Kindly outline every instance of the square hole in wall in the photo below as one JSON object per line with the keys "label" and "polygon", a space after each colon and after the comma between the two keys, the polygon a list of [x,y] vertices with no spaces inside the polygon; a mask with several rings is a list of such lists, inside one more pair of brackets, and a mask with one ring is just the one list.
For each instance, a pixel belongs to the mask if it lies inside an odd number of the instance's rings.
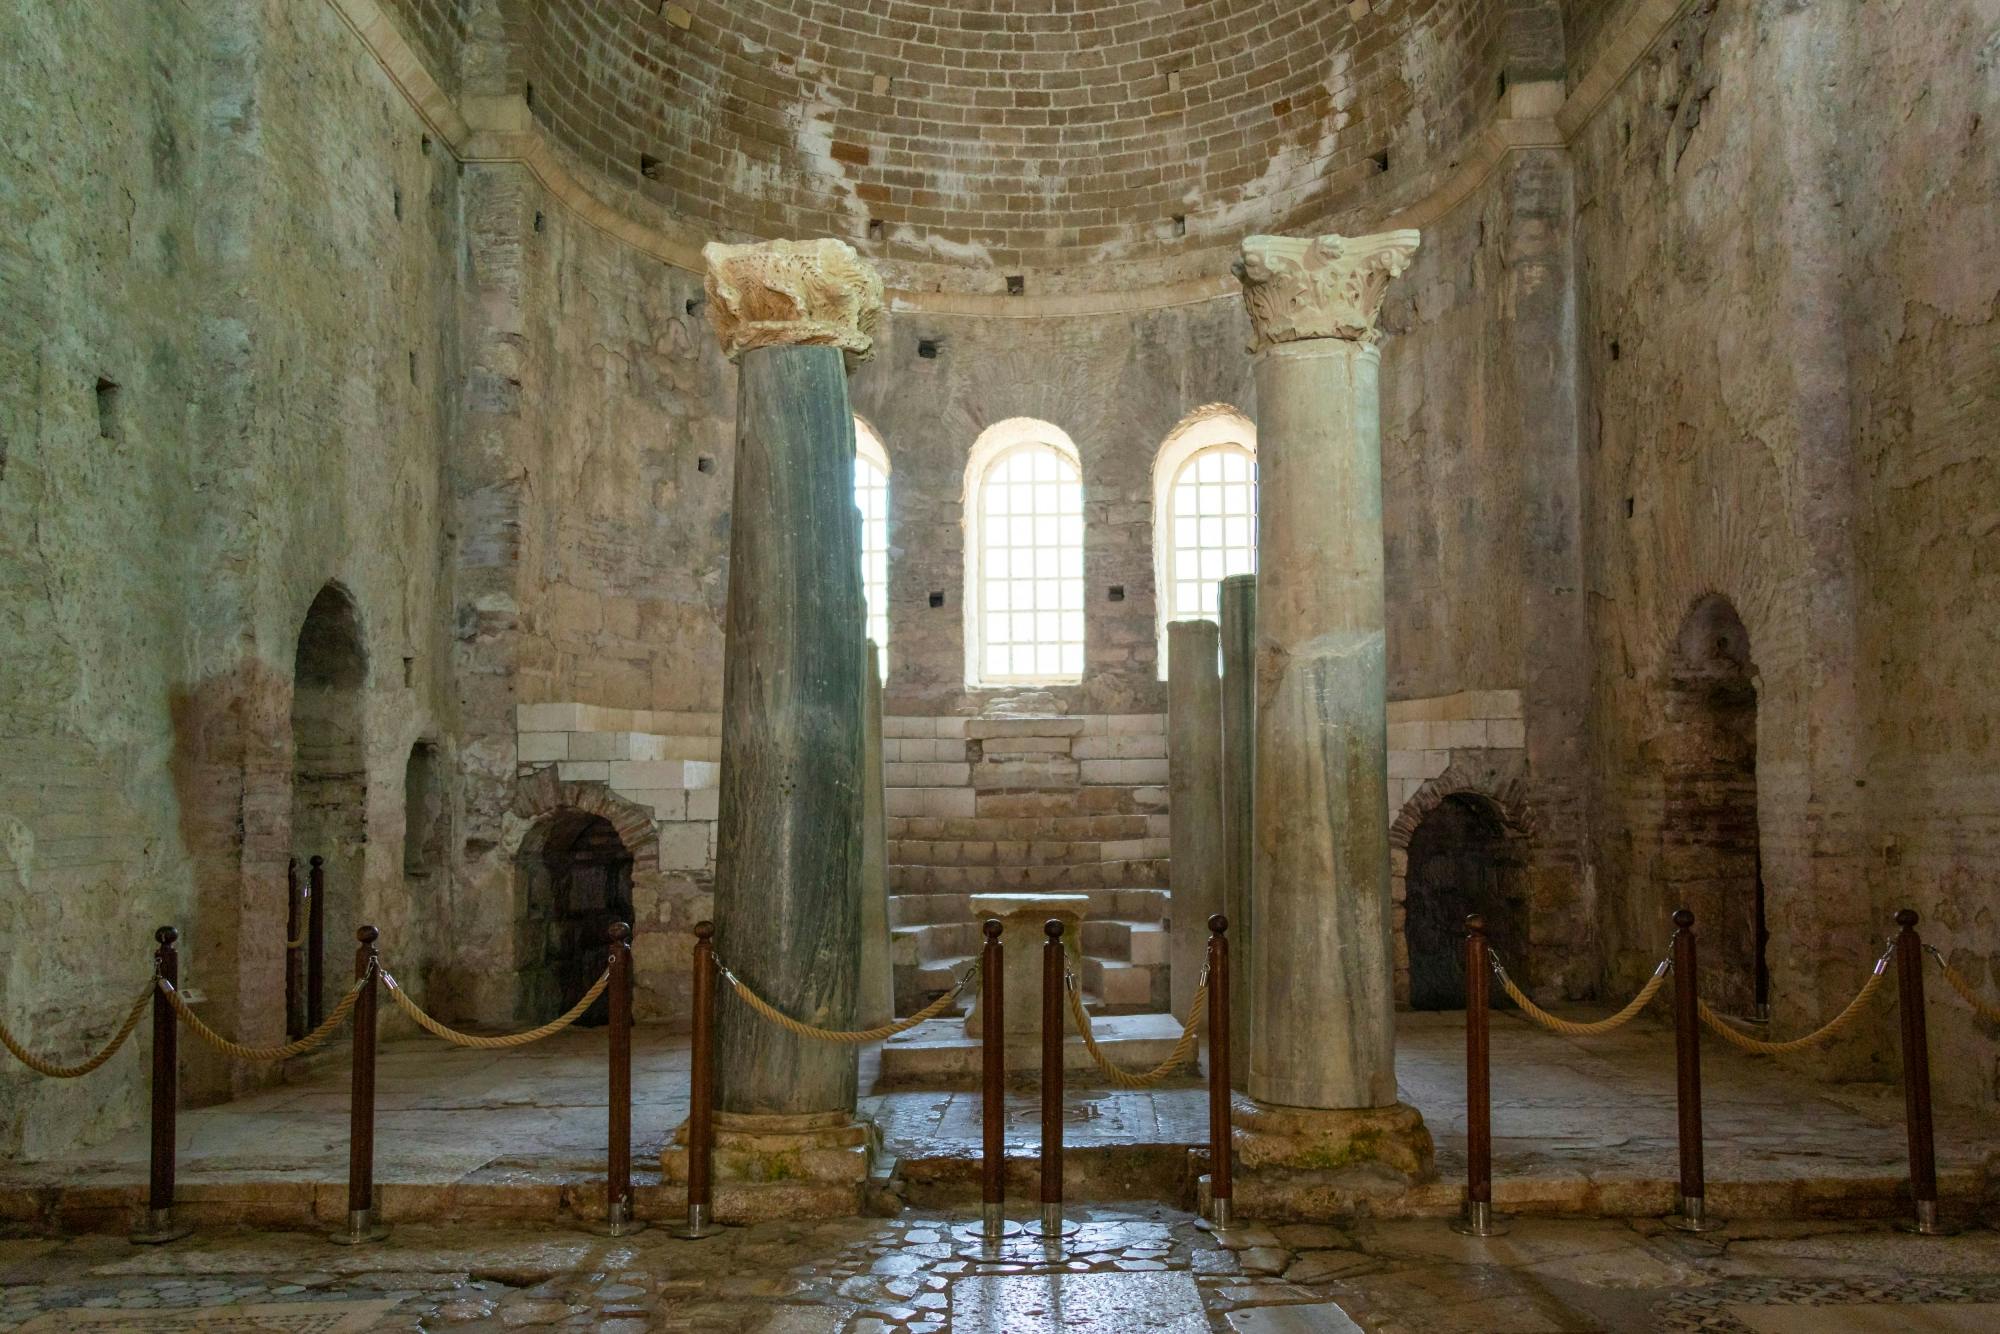
{"label": "square hole in wall", "polygon": [[941,591],[933,591],[928,594],[928,605],[932,608],[942,608],[945,604],[945,594]]}
{"label": "square hole in wall", "polygon": [[1107,594],[1108,600],[1115,603],[1124,602],[1126,595],[1126,591],[1124,585],[1113,585],[1108,587]]}
{"label": "square hole in wall", "polygon": [[936,339],[927,338],[918,340],[918,356],[923,359],[937,359],[940,349],[940,341]]}
{"label": "square hole in wall", "polygon": [[1025,293],[1025,276],[1016,274],[1008,276],[1006,280],[1007,294],[1012,295],[1021,295]]}
{"label": "square hole in wall", "polygon": [[538,209],[533,216],[533,231],[539,234],[543,232],[545,227],[545,218],[543,213]]}
{"label": "square hole in wall", "polygon": [[100,437],[107,440],[119,440],[121,433],[120,403],[121,387],[115,382],[100,375],[95,386],[95,397]]}
{"label": "square hole in wall", "polygon": [[1376,170],[1377,174],[1386,173],[1389,168],[1389,151],[1385,148],[1374,155],[1370,159]]}
{"label": "square hole in wall", "polygon": [[1185,215],[1174,215],[1172,219],[1173,231],[1176,236],[1185,236],[1187,232],[1187,220]]}
{"label": "square hole in wall", "polygon": [[1627,497],[1624,502],[1625,506],[1625,514],[1628,519],[1634,517],[1635,513],[1635,497]]}
{"label": "square hole in wall", "polygon": [[684,306],[685,313],[691,316],[696,314],[701,308],[704,298],[698,297],[691,297],[685,301]]}
{"label": "square hole in wall", "polygon": [[403,195],[399,186],[393,186],[392,191],[392,212],[394,217],[399,220],[403,218]]}
{"label": "square hole in wall", "polygon": [[713,473],[715,468],[715,460],[708,456],[700,456],[697,460],[697,471],[704,474]]}
{"label": "square hole in wall", "polygon": [[869,219],[867,226],[867,235],[869,240],[875,242],[882,242],[885,238],[885,226],[882,219]]}
{"label": "square hole in wall", "polygon": [[639,166],[640,174],[646,179],[657,181],[663,179],[664,169],[662,161],[653,155],[641,153],[639,160]]}

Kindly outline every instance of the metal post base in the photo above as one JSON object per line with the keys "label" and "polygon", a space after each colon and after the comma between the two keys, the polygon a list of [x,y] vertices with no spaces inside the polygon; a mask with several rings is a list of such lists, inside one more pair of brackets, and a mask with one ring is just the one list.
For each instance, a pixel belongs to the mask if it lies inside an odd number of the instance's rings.
{"label": "metal post base", "polygon": [[1063,1217],[1062,1204],[1043,1204],[1039,1217],[1028,1225],[1027,1233],[1050,1241],[1075,1234],[1079,1225],[1073,1220],[1067,1220]]}
{"label": "metal post base", "polygon": [[697,1240],[717,1235],[724,1230],[723,1226],[712,1221],[710,1214],[710,1206],[705,1204],[689,1204],[685,1222],[666,1229],[669,1235],[681,1240]]}
{"label": "metal post base", "polygon": [[1705,1202],[1702,1197],[1682,1196],[1680,1212],[1664,1220],[1667,1226],[1689,1233],[1704,1233],[1721,1229],[1726,1226],[1725,1220],[1708,1217],[1705,1212]]}
{"label": "metal post base", "polygon": [[357,1245],[376,1242],[386,1239],[391,1229],[378,1219],[373,1208],[364,1210],[350,1210],[345,1229],[328,1234],[328,1240],[338,1245]]}
{"label": "metal post base", "polygon": [[979,1221],[962,1224],[953,1229],[954,1234],[966,1240],[976,1242],[996,1242],[1021,1234],[1023,1229],[1020,1223],[1004,1218],[1004,1205],[996,1203],[982,1204],[982,1215]]}
{"label": "metal post base", "polygon": [[647,1230],[649,1223],[632,1215],[630,1200],[621,1200],[608,1204],[606,1218],[590,1229],[598,1234],[613,1237],[629,1236]]}
{"label": "metal post base", "polygon": [[162,1244],[186,1237],[194,1231],[193,1223],[177,1221],[172,1207],[162,1209],[149,1209],[146,1222],[143,1227],[131,1234],[129,1240],[136,1245],[153,1245]]}
{"label": "metal post base", "polygon": [[1915,1217],[1896,1224],[1899,1230],[1911,1234],[1927,1236],[1954,1236],[1960,1230],[1943,1222],[1939,1215],[1937,1201],[1915,1201]]}
{"label": "metal post base", "polygon": [[1465,1214],[1449,1224],[1450,1229],[1458,1234],[1480,1238],[1506,1235],[1510,1230],[1506,1219],[1494,1212],[1491,1203],[1486,1201],[1467,1201]]}

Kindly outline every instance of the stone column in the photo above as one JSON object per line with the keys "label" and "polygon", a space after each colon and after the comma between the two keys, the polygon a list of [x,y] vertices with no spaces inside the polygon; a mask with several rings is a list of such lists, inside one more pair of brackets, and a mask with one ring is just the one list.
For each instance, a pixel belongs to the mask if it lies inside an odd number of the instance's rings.
{"label": "stone column", "polygon": [[1251,892],[1255,701],[1254,644],[1256,617],[1256,578],[1251,574],[1225,577],[1220,585],[1224,889],[1222,910],[1229,920],[1232,1087],[1247,1091],[1253,1003],[1252,966],[1255,934]]}
{"label": "stone column", "polygon": [[[1413,1109],[1396,1108],[1386,769],[1386,692],[1377,315],[1387,282],[1406,267],[1420,240],[1413,230],[1366,237],[1246,238],[1238,268],[1254,333],[1260,497],[1255,784],[1253,1023],[1248,1092],[1258,1108],[1244,1122],[1285,1163],[1327,1162],[1364,1152],[1414,1172],[1429,1170],[1429,1139]],[[1394,1109],[1403,1116],[1367,1116],[1364,1109]],[[1361,1116],[1318,1114],[1362,1108]]]}
{"label": "stone column", "polygon": [[1168,626],[1168,730],[1170,846],[1170,1009],[1185,1024],[1205,960],[1209,916],[1223,910],[1223,825],[1221,753],[1221,712],[1218,627],[1210,620],[1176,620]]}
{"label": "stone column", "polygon": [[[842,242],[826,241],[705,246],[707,309],[725,353],[738,364],[737,426],[725,649],[721,785],[715,895],[716,948],[720,960],[771,1004],[796,1019],[837,1029],[853,1026],[858,1002],[861,937],[864,611],[853,490],[855,441],[843,356],[867,354],[881,309],[881,282]],[[856,1049],[797,1038],[756,1015],[724,986],[720,995],[716,1069],[718,1126],[772,1133],[820,1131],[853,1121],[857,1088]]]}
{"label": "stone column", "polygon": [[861,853],[861,988],[856,1027],[873,1028],[892,1021],[894,1014],[887,862],[882,732],[882,690],[879,647],[870,639],[865,647],[863,726]]}

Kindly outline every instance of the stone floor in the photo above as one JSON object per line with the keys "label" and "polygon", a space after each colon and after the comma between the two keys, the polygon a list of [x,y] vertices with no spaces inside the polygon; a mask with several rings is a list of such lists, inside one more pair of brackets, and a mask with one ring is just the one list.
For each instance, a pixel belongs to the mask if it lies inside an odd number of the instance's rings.
{"label": "stone floor", "polygon": [[[377,1178],[391,1219],[557,1220],[601,1210],[604,1130],[603,1031],[574,1031],[510,1052],[464,1051],[421,1036],[386,1042],[380,1062]],[[1665,1212],[1673,1203],[1676,1156],[1671,1032],[1644,1020],[1607,1037],[1576,1040],[1553,1036],[1502,1013],[1493,1030],[1496,1197],[1503,1208],[1532,1213],[1622,1216]],[[1791,1217],[1896,1213],[1904,1168],[1901,1094],[1891,1085],[1824,1084],[1712,1044],[1704,1057],[1711,1208],[1730,1217]],[[261,1094],[181,1118],[180,1197],[201,1217],[287,1226],[343,1217],[347,1127],[346,1073],[332,1064]],[[1192,1078],[1146,1093],[1073,1083],[1065,1105],[1072,1199],[1191,1204],[1187,1148],[1206,1140],[1205,1092]],[[54,1162],[0,1164],[0,1220],[123,1230],[144,1185],[147,1142],[144,1128]],[[979,1098],[975,1091],[894,1091],[864,1099],[898,1164],[905,1200],[922,1208],[976,1199]],[[1448,1215],[1460,1206],[1463,1166],[1462,1017],[1403,1015],[1397,1057],[1403,1098],[1421,1109],[1438,1142],[1440,1181],[1370,1205],[1379,1214]],[[686,1114],[686,1041],[642,1029],[635,1054],[634,1153],[641,1213],[664,1216],[674,1209],[658,1184],[658,1150]],[[1944,1198],[1970,1208],[2000,1191],[2000,1123],[1943,1108],[1937,1126]],[[1018,1198],[1025,1198],[1039,1135],[1036,1094],[1010,1093],[1007,1138]]]}
{"label": "stone floor", "polygon": [[1504,1239],[1459,1238],[1434,1219],[1243,1228],[1219,1241],[1177,1210],[1083,1209],[1079,1228],[1058,1252],[1018,1239],[988,1248],[958,1237],[944,1214],[750,1226],[693,1244],[654,1231],[615,1241],[564,1229],[404,1226],[379,1245],[342,1249],[312,1234],[220,1230],[151,1250],[99,1235],[68,1240],[0,1239],[0,1330],[141,1332],[259,1330],[354,1334],[364,1331],[590,1329],[612,1334],[685,1330],[808,1334],[870,1331],[1093,1334],[1099,1330],[1282,1334],[1362,1330],[1416,1334],[1552,1334],[1583,1331],[1732,1331],[1747,1334],[1956,1334],[2000,1328],[2000,1233],[1982,1229],[1943,1239],[1909,1237],[1871,1225],[1768,1225],[1691,1238],[1645,1223],[1520,1219]]}

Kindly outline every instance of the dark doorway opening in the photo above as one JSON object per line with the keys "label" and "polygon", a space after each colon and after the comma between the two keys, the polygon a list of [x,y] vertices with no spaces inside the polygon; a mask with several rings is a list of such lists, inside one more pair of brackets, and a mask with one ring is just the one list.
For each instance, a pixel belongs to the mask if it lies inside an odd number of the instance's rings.
{"label": "dark doorway opening", "polygon": [[[1524,840],[1511,833],[1492,803],[1482,797],[1464,793],[1448,795],[1413,831],[1408,845],[1405,890],[1405,933],[1409,956],[1411,1008],[1422,1011],[1465,1008],[1465,918],[1474,912],[1484,916],[1490,944],[1519,983],[1526,984],[1526,904]],[[1495,987],[1496,1004],[1506,1003]]]}
{"label": "dark doorway opening", "polygon": [[331,583],[320,590],[308,610],[296,643],[291,718],[293,754],[291,836],[299,889],[309,888],[311,859],[323,858],[323,898],[316,904],[300,903],[286,917],[322,923],[321,948],[316,958],[309,938],[303,946],[305,957],[298,981],[308,993],[302,1007],[312,1023],[345,987],[337,980],[345,976],[362,908],[359,891],[366,852],[366,779],[362,700],[367,664],[357,609],[348,594]]}
{"label": "dark doorway opening", "polygon": [[1748,633],[1731,603],[1717,594],[1699,600],[1681,626],[1669,666],[1666,692],[1660,877],[1670,911],[1683,905],[1694,911],[1700,946],[1701,993],[1720,1011],[1740,1015],[1762,1014],[1768,1003],[1767,947],[1757,805],[1757,696]]}
{"label": "dark doorway opening", "polygon": [[[538,848],[523,851],[526,888],[519,1018],[541,1022],[575,1005],[603,973],[608,960],[608,928],[613,921],[631,922],[633,857],[608,819],[578,811],[563,811],[550,816],[547,831]],[[609,1001],[601,997],[579,1022],[588,1026],[607,1022]]]}

